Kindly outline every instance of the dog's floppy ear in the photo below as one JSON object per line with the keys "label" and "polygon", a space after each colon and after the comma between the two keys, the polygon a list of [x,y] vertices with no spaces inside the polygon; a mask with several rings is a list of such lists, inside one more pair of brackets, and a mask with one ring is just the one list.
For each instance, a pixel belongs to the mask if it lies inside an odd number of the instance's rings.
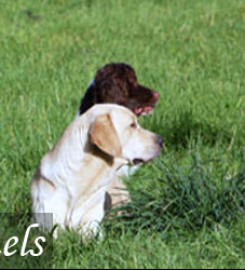
{"label": "dog's floppy ear", "polygon": [[122,154],[122,150],[120,141],[116,131],[113,124],[111,120],[111,117],[108,113],[107,115],[99,116],[92,125],[90,130],[90,134],[91,142],[104,152],[113,157],[120,157]]}

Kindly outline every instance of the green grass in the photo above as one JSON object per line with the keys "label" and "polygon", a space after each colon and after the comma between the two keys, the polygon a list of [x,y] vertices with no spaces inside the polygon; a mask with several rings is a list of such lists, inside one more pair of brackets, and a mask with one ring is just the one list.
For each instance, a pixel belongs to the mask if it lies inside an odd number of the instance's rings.
{"label": "green grass", "polygon": [[241,0],[61,0],[54,1],[0,0],[0,213],[26,213],[30,211],[29,183],[44,153],[51,148],[64,129],[73,120],[81,97],[98,68],[109,62],[127,62],[135,68],[140,82],[160,91],[161,99],[153,116],[139,120],[142,125],[164,136],[166,144],[162,156],[153,163],[141,168],[127,183],[132,195],[133,202],[126,207],[128,212],[127,217],[108,219],[104,224],[105,240],[83,244],[76,235],[68,232],[55,242],[54,268],[245,268],[245,221],[244,217],[245,207],[245,52],[245,3]]}

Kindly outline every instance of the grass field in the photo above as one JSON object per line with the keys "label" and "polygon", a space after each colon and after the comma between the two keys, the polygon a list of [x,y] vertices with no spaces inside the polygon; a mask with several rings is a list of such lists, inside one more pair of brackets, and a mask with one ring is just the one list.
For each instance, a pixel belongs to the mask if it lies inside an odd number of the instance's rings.
{"label": "grass field", "polygon": [[142,125],[164,136],[166,144],[162,156],[153,163],[143,167],[133,176],[126,181],[131,192],[133,202],[127,206],[128,216],[104,221],[105,237],[104,241],[82,244],[76,234],[68,232],[55,242],[54,268],[245,268],[245,65],[245,2],[241,0],[45,0],[0,0],[0,212],[21,213],[30,211],[29,183],[44,153],[51,148],[64,129],[74,118],[81,97],[98,68],[109,62],[127,62],[135,68],[140,82],[160,91],[161,99],[155,112],[151,117],[139,119]]}

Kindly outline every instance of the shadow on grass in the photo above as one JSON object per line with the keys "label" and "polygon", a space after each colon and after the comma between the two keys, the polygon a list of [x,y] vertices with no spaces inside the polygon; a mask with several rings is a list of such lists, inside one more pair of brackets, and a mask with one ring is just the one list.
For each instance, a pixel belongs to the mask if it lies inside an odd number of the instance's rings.
{"label": "shadow on grass", "polygon": [[188,111],[181,114],[176,118],[172,121],[170,125],[166,125],[158,128],[163,131],[160,133],[166,138],[166,142],[167,146],[177,150],[182,148],[187,149],[189,144],[191,140],[196,142],[198,138],[202,138],[203,143],[207,145],[214,146],[218,141],[228,146],[231,142],[233,137],[231,131],[225,128],[214,126],[209,123],[205,122],[200,122],[195,119],[192,112]]}

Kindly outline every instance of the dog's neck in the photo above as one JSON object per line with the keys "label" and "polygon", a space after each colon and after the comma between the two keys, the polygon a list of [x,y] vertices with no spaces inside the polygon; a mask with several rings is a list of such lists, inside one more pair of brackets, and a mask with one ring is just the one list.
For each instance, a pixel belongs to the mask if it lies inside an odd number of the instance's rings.
{"label": "dog's neck", "polygon": [[88,132],[86,126],[84,126],[86,131],[80,132],[65,133],[51,152],[46,155],[42,162],[41,170],[44,177],[48,179],[56,186],[63,186],[63,188],[68,189],[72,193],[74,197],[78,197],[91,194],[110,185],[110,182],[116,174],[117,170],[127,163],[125,160],[118,158],[113,158],[96,148],[89,143]]}
{"label": "dog's neck", "polygon": [[95,104],[96,104],[96,90],[95,79],[93,79],[90,83],[81,102],[78,113],[76,114],[76,118],[83,114],[88,110]]}
{"label": "dog's neck", "polygon": [[112,158],[96,150],[91,153],[87,153],[84,158],[81,170],[74,175],[74,187],[76,187],[74,191],[80,197],[91,196],[89,195],[94,194],[98,191],[104,189],[104,193],[107,190],[113,178],[115,177],[117,170],[121,168],[125,164],[124,160]]}

